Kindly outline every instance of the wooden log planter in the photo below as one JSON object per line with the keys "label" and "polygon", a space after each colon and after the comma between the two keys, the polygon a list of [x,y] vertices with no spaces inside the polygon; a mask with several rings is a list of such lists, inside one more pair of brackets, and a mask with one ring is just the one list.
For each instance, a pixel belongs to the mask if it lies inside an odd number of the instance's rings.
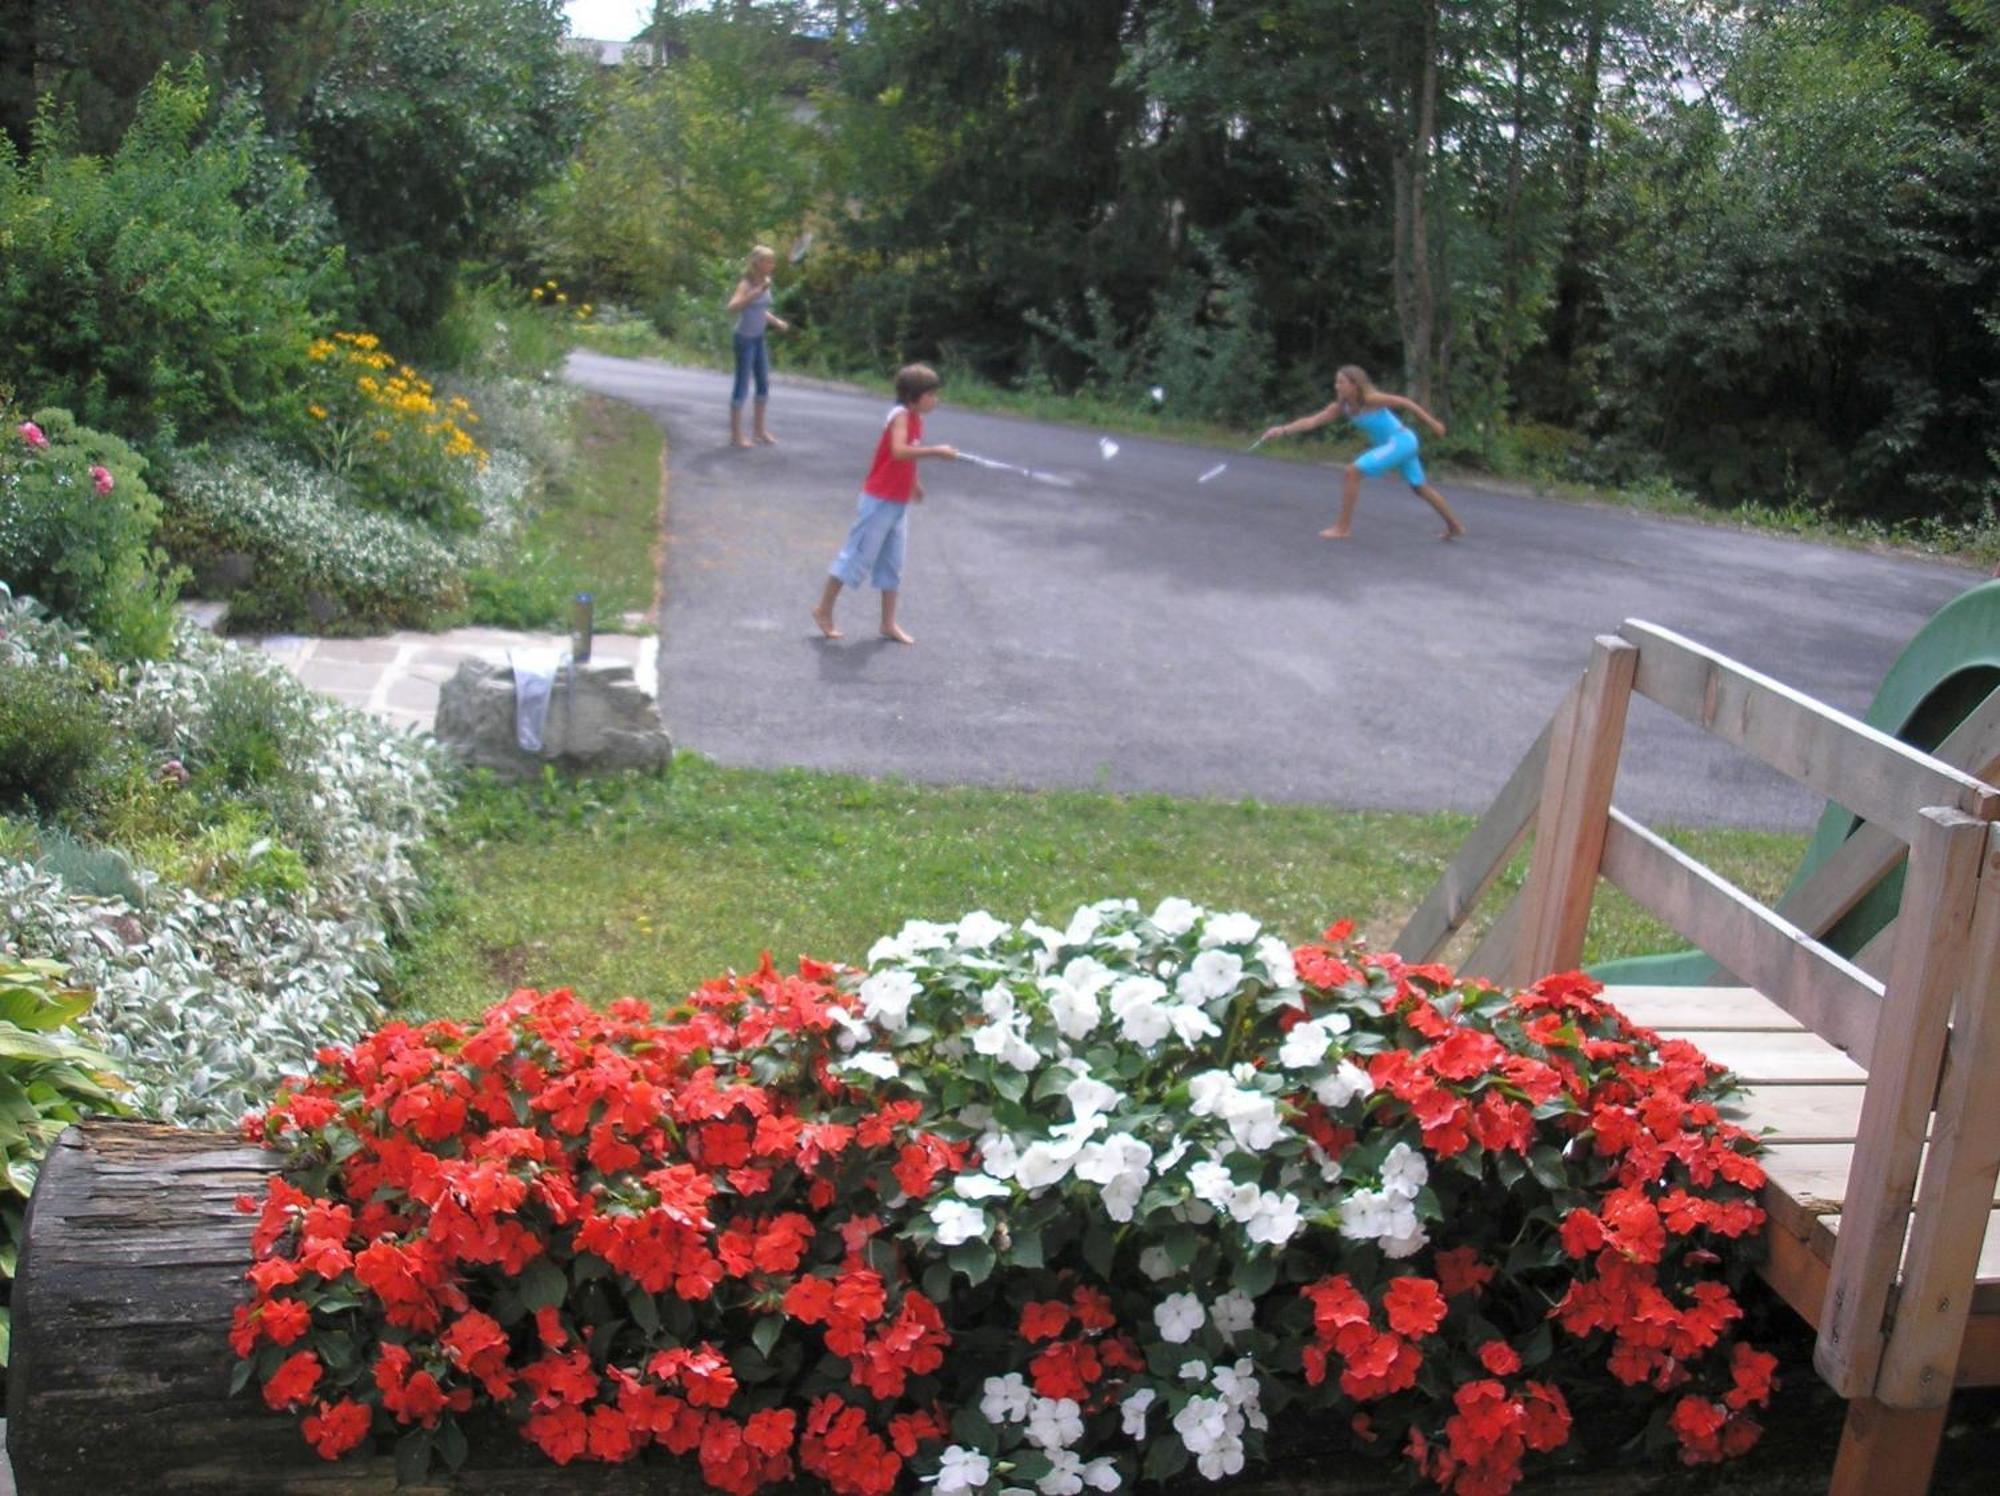
{"label": "wooden log planter", "polygon": [[[396,1491],[393,1458],[383,1443],[335,1462],[324,1461],[301,1439],[296,1418],[270,1413],[253,1393],[228,1390],[236,1360],[226,1338],[232,1310],[246,1298],[254,1218],[234,1209],[238,1196],[259,1193],[279,1156],[224,1136],[140,1123],[99,1121],[67,1129],[45,1161],[27,1218],[27,1241],[14,1286],[7,1447],[21,1496],[99,1496],[113,1492],[220,1493],[224,1496],[335,1496]],[[708,1492],[694,1464],[652,1454],[628,1465],[554,1465],[498,1418],[469,1426],[471,1457],[457,1476],[402,1491],[690,1496]],[[1340,1428],[1300,1428],[1267,1466],[1220,1487],[1190,1478],[1171,1489],[1247,1496],[1378,1496],[1410,1489],[1401,1469],[1356,1457]],[[1537,1496],[1634,1496],[1677,1489],[1671,1472],[1624,1469],[1541,1474],[1533,1484]]]}

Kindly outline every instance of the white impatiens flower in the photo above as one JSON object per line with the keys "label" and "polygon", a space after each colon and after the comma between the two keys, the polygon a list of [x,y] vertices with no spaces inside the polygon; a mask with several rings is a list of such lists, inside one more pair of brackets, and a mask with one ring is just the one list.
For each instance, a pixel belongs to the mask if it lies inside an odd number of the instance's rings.
{"label": "white impatiens flower", "polygon": [[1078,1178],[1100,1185],[1107,1214],[1121,1224],[1131,1220],[1149,1177],[1152,1150],[1143,1140],[1119,1132],[1101,1142],[1089,1144],[1079,1154],[1073,1170]]}
{"label": "white impatiens flower", "polygon": [[1103,916],[1097,906],[1083,906],[1076,910],[1062,937],[1063,943],[1070,946],[1081,946],[1087,944],[1102,922]]}
{"label": "white impatiens flower", "polygon": [[1057,976],[1043,977],[1040,984],[1048,1001],[1050,1014],[1065,1037],[1074,1040],[1084,1039],[1095,1029],[1102,1016],[1098,995],[1113,979],[1114,973],[1093,957],[1081,956],[1070,961]]}
{"label": "white impatiens flower", "polygon": [[1169,939],[1177,938],[1191,930],[1203,912],[1200,907],[1183,898],[1169,897],[1162,900],[1150,916],[1150,923]]}
{"label": "white impatiens flower", "polygon": [[955,926],[956,942],[961,949],[985,950],[1012,927],[983,910],[975,910],[963,916]]}
{"label": "white impatiens flower", "polygon": [[1371,1077],[1362,1069],[1349,1060],[1342,1060],[1336,1069],[1314,1083],[1315,1098],[1324,1106],[1331,1110],[1346,1106],[1350,1101],[1370,1095],[1374,1089]]}
{"label": "white impatiens flower", "polygon": [[1108,1002],[1112,1014],[1119,1021],[1122,1037],[1128,1042],[1149,1049],[1165,1038],[1172,1028],[1163,1004],[1169,989],[1152,976],[1134,975],[1120,979],[1109,989]]}
{"label": "white impatiens flower", "polygon": [[1177,978],[1175,990],[1181,997],[1194,1002],[1205,1002],[1232,995],[1242,980],[1243,964],[1241,956],[1230,950],[1209,949],[1201,952]]}
{"label": "white impatiens flower", "polygon": [[1289,947],[1283,941],[1266,934],[1258,940],[1255,947],[1255,957],[1266,968],[1272,986],[1282,988],[1292,986],[1297,981],[1296,967]]}
{"label": "white impatiens flower", "polygon": [[1101,1114],[1092,1114],[1071,1123],[1052,1128],[1048,1138],[1035,1141],[1022,1151],[1013,1171],[1013,1181],[1023,1189],[1035,1190],[1057,1183],[1068,1175],[1079,1153],[1094,1133],[1106,1125],[1107,1119]]}
{"label": "white impatiens flower", "polygon": [[989,1460],[984,1453],[953,1444],[943,1451],[936,1481],[937,1496],[967,1496],[984,1488],[991,1476]]}
{"label": "white impatiens flower", "polygon": [[1186,1176],[1190,1190],[1196,1199],[1218,1210],[1225,1210],[1235,1186],[1235,1181],[1226,1167],[1217,1160],[1206,1159],[1190,1167]]}
{"label": "white impatiens flower", "polygon": [[989,1376],[984,1380],[980,1405],[981,1414],[991,1423],[998,1425],[1022,1421],[1027,1418],[1036,1400],[1034,1393],[1020,1373],[1010,1373],[1005,1376]]}
{"label": "white impatiens flower", "polygon": [[983,1239],[988,1231],[988,1222],[984,1211],[977,1206],[948,1198],[942,1198],[931,1205],[930,1216],[936,1228],[936,1241],[942,1246],[953,1246],[975,1239]]}
{"label": "white impatiens flower", "polygon": [[1117,1088],[1097,1080],[1085,1071],[1077,1075],[1064,1089],[1064,1094],[1072,1108],[1073,1116],[1080,1120],[1108,1112],[1118,1101],[1122,1094]]}
{"label": "white impatiens flower", "polygon": [[1071,1399],[1050,1399],[1036,1397],[1028,1410],[1026,1436],[1029,1442],[1039,1448],[1049,1452],[1065,1449],[1079,1441],[1083,1437],[1084,1427],[1079,1404]]}
{"label": "white impatiens flower", "polygon": [[826,1011],[838,1029],[837,1041],[838,1047],[844,1050],[851,1050],[859,1044],[872,1041],[874,1034],[868,1023],[863,1019],[836,1005],[829,1005]]}
{"label": "white impatiens flower", "polygon": [[1385,1193],[1414,1199],[1427,1183],[1428,1165],[1423,1155],[1405,1143],[1398,1142],[1388,1153],[1381,1166],[1382,1187]]}
{"label": "white impatiens flower", "polygon": [[1261,923],[1249,914],[1239,911],[1209,916],[1198,942],[1203,949],[1224,945],[1245,945],[1255,940],[1262,929]]}
{"label": "white impatiens flower", "polygon": [[1151,1388],[1143,1388],[1129,1395],[1120,1405],[1122,1430],[1127,1437],[1136,1440],[1141,1440],[1145,1437],[1147,1412],[1157,1398],[1157,1392]]}
{"label": "white impatiens flower", "polygon": [[1138,1259],[1139,1270],[1150,1280],[1158,1282],[1176,1276],[1178,1271],[1164,1247],[1154,1245],[1142,1249]]}
{"label": "white impatiens flower", "polygon": [[874,973],[863,981],[859,989],[864,1015],[886,1032],[898,1032],[905,1027],[910,1004],[921,990],[918,980],[906,970],[893,969]]}
{"label": "white impatiens flower", "polygon": [[1154,1320],[1163,1340],[1171,1344],[1185,1344],[1205,1323],[1206,1314],[1198,1297],[1194,1293],[1185,1292],[1167,1296],[1154,1308]]}
{"label": "white impatiens flower", "polygon": [[[1336,1035],[1349,1027],[1345,1016],[1334,1014],[1316,1020],[1295,1025],[1281,1043],[1278,1057],[1280,1065],[1289,1070],[1301,1070],[1313,1068],[1322,1062]],[[1337,1028],[1331,1021],[1336,1018],[1340,1020]]]}
{"label": "white impatiens flower", "polygon": [[1302,1226],[1301,1203],[1296,1195],[1272,1190],[1264,1195],[1254,1216],[1246,1223],[1245,1232],[1251,1241],[1280,1247],[1290,1240]]}
{"label": "white impatiens flower", "polygon": [[1036,1489],[1044,1496],[1078,1496],[1084,1487],[1083,1474],[1083,1461],[1079,1455],[1068,1449],[1049,1450],[1050,1470],[1035,1481]]}
{"label": "white impatiens flower", "polygon": [[920,952],[948,947],[951,940],[951,927],[926,921],[911,920],[893,937],[886,936],[876,941],[868,953],[868,963],[871,967],[882,963],[907,961]]}
{"label": "white impatiens flower", "polygon": [[1010,1135],[994,1132],[982,1136],[979,1143],[979,1162],[983,1171],[997,1179],[1011,1179],[1018,1165],[1019,1151],[1018,1141]]}
{"label": "white impatiens flower", "polygon": [[1118,1490],[1122,1483],[1115,1461],[1109,1457],[1100,1457],[1090,1461],[1084,1465],[1081,1473],[1084,1484],[1093,1489],[1105,1492]]}
{"label": "white impatiens flower", "polygon": [[900,1069],[897,1061],[890,1055],[871,1050],[864,1050],[834,1064],[833,1069],[843,1071],[859,1071],[883,1080],[891,1080],[899,1077]]}
{"label": "white impatiens flower", "polygon": [[1248,1294],[1239,1289],[1232,1289],[1216,1299],[1210,1307],[1210,1317],[1216,1328],[1225,1339],[1233,1342],[1234,1338],[1252,1327],[1255,1313],[1255,1302]]}
{"label": "white impatiens flower", "polygon": [[1177,1377],[1183,1381],[1198,1383],[1206,1381],[1209,1373],[1208,1363],[1199,1359],[1192,1359],[1181,1364],[1176,1373]]}
{"label": "white impatiens flower", "polygon": [[1192,1046],[1204,1039],[1220,1037],[1221,1029],[1196,1002],[1176,1004],[1166,1010],[1170,1026],[1184,1045]]}
{"label": "white impatiens flower", "polygon": [[1011,1194],[1009,1186],[1000,1179],[986,1172],[969,1172],[958,1175],[953,1181],[952,1190],[964,1199],[977,1200],[1005,1197]]}

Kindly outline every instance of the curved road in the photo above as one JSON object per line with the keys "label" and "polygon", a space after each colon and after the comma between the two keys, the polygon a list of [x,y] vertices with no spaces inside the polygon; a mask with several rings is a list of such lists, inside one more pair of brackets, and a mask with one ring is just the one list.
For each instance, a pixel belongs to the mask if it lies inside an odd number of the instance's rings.
{"label": "curved road", "polygon": [[[1483,809],[1583,667],[1592,636],[1634,616],[1676,629],[1840,708],[1860,713],[1903,644],[1937,608],[1979,579],[1958,567],[1442,483],[1471,536],[1439,544],[1433,515],[1398,482],[1367,482],[1351,540],[1318,541],[1334,510],[1338,476],[1329,469],[1124,436],[1112,461],[1100,456],[1097,433],[957,410],[946,402],[927,422],[926,439],[1054,473],[1066,488],[961,464],[924,463],[929,501],[914,510],[901,620],[920,642],[905,648],[877,637],[876,593],[848,591],[840,602],[844,641],[822,642],[807,613],[847,526],[889,397],[779,380],[770,422],[782,445],[740,452],[726,444],[727,377],[718,373],[577,352],[565,371],[576,385],[640,405],[664,426],[670,446],[659,699],[676,741],[728,764],[817,767],[938,782],[1087,787],[1396,809]],[[1809,794],[1641,700],[1634,704],[1617,801],[1650,822],[1807,827],[1819,808]],[[1229,471],[1204,486],[1198,475],[1225,459]]]}

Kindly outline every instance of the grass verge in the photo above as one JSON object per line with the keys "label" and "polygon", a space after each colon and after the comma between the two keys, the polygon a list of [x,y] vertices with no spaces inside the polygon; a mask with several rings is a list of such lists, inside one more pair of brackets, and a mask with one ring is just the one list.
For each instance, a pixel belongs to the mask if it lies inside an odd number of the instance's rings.
{"label": "grass verge", "polygon": [[[783,964],[800,954],[859,963],[874,940],[911,918],[950,919],[978,907],[1005,919],[1065,917],[1077,904],[1116,894],[1149,903],[1170,894],[1253,913],[1290,941],[1312,938],[1333,918],[1351,916],[1379,945],[1389,942],[1473,823],[1463,814],[1413,815],[1163,797],[924,786],[815,772],[733,770],[684,753],[667,777],[471,788],[432,850],[436,909],[400,956],[398,987],[411,1006],[429,1015],[470,1016],[517,986],[569,986],[598,1004],[626,994],[672,1001],[724,969],[752,967],[766,948]],[[1786,883],[1805,843],[1802,836],[1704,829],[1675,839],[1764,899]],[[1605,899],[1592,927],[1590,960],[1673,947],[1673,937],[1629,903]]]}
{"label": "grass verge", "polygon": [[527,629],[567,629],[572,598],[581,591],[593,594],[598,628],[611,631],[624,613],[651,614],[657,567],[663,436],[657,424],[640,409],[602,396],[584,395],[573,404],[570,420],[572,460],[551,474],[515,549],[503,564],[475,571],[468,577],[469,621],[493,626]]}

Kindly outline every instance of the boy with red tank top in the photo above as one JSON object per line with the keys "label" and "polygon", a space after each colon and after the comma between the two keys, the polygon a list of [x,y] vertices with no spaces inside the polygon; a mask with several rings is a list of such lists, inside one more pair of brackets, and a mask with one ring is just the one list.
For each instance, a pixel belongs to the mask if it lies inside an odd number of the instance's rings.
{"label": "boy with red tank top", "polygon": [[834,623],[834,605],[843,586],[860,586],[866,578],[881,592],[881,636],[906,645],[916,641],[896,623],[896,607],[905,550],[909,504],[923,501],[924,491],[915,466],[919,458],[957,459],[953,446],[921,446],[923,417],[937,406],[940,377],[926,365],[912,364],[899,371],[895,380],[896,405],[888,415],[859,498],[856,517],[844,546],[832,565],[820,600],[811,615],[827,640],[844,637]]}

